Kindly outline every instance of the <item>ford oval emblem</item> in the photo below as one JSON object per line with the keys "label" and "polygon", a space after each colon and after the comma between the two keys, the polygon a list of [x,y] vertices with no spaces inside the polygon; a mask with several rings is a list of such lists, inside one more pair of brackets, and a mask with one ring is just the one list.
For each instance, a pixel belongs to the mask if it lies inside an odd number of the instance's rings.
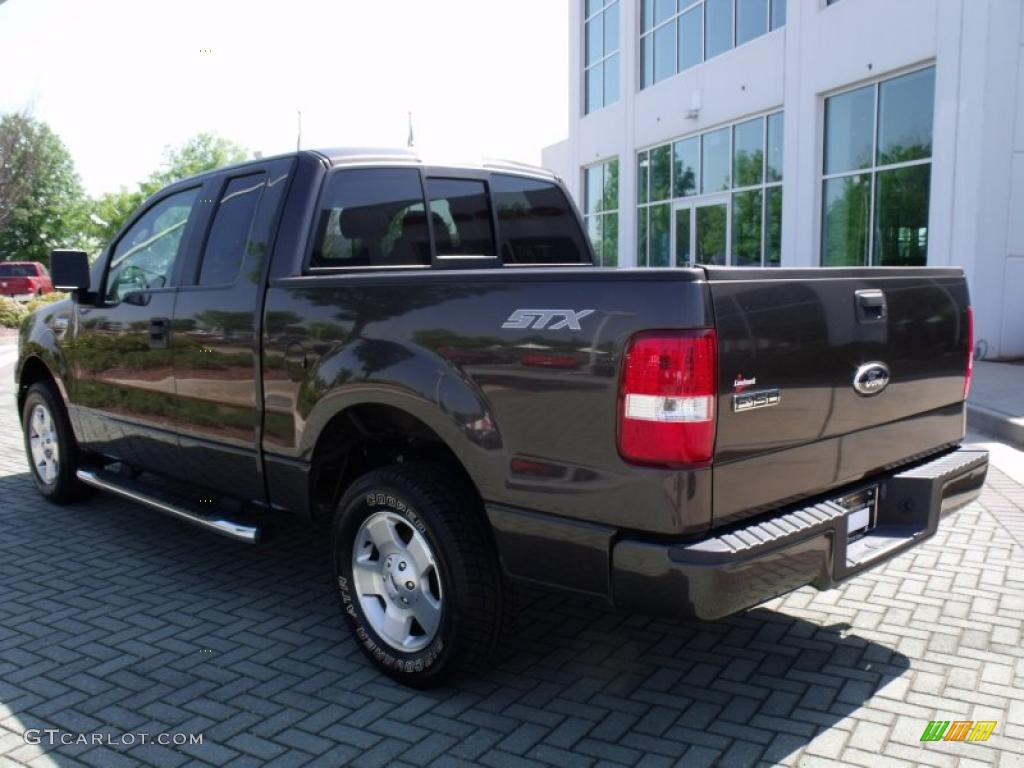
{"label": "ford oval emblem", "polygon": [[859,394],[867,396],[876,395],[886,388],[891,378],[890,370],[883,362],[872,362],[861,365],[854,374],[853,387]]}

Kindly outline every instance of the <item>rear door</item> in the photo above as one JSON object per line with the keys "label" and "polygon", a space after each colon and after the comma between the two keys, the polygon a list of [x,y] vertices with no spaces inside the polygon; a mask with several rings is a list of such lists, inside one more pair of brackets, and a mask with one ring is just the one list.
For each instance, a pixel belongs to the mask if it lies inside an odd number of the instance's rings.
{"label": "rear door", "polygon": [[707,269],[719,343],[718,418],[714,470],[714,523],[727,523],[771,505],[819,493],[957,442],[963,435],[963,385],[967,354],[967,288],[960,269],[733,270]]}
{"label": "rear door", "polygon": [[264,499],[262,467],[258,451],[262,396],[259,367],[261,307],[266,261],[292,160],[283,160],[249,167],[213,178],[204,189],[204,198],[209,200],[202,223],[201,245],[186,262],[174,317],[174,371],[176,386],[176,418],[183,469],[194,484],[249,500]]}

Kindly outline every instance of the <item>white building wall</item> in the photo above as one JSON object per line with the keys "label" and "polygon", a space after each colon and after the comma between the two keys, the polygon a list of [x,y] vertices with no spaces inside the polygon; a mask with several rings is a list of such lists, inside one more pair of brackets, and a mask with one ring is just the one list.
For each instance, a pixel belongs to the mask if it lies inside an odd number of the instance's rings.
{"label": "white building wall", "polygon": [[[621,97],[616,103],[584,117],[582,101],[582,0],[570,0],[570,137],[545,151],[543,162],[561,175],[579,202],[584,166],[618,156],[620,163],[619,264],[625,267],[636,265],[636,151],[782,107],[785,116],[782,266],[817,266],[820,262],[824,98],[835,92],[934,63],[935,94],[928,261],[930,265],[963,265],[968,272],[976,315],[976,336],[983,357],[1024,356],[1024,2],[1015,0],[845,0],[825,8],[825,0],[788,0],[785,26],[647,88],[639,90],[639,0],[620,0]],[[686,118],[688,109],[699,102],[697,119]]]}

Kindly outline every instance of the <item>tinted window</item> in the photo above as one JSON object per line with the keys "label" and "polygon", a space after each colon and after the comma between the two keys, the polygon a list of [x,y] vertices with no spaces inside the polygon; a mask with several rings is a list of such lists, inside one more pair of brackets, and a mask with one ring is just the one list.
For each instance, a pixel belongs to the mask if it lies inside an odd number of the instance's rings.
{"label": "tinted window", "polygon": [[21,277],[36,276],[36,271],[34,266],[30,265],[8,265],[0,264],[0,277]]}
{"label": "tinted window", "polygon": [[488,201],[486,184],[481,181],[457,179],[430,178],[426,181],[434,234],[437,257],[466,256],[496,256],[493,237],[490,207]]}
{"label": "tinted window", "polygon": [[129,228],[116,246],[108,268],[106,300],[117,302],[130,293],[165,287],[169,282],[174,264],[179,254],[183,235],[195,201],[199,192],[199,187],[172,194],[151,208]]}
{"label": "tinted window", "polygon": [[241,270],[257,209],[264,186],[265,173],[235,178],[230,180],[219,203],[203,256],[199,285],[223,285],[233,283]]}
{"label": "tinted window", "polygon": [[554,184],[540,180],[514,176],[497,174],[492,177],[492,190],[498,214],[501,240],[501,253],[504,263],[519,264],[547,264],[590,263],[590,256],[584,244],[578,220],[560,188]]}
{"label": "tinted window", "polygon": [[320,267],[414,266],[430,264],[429,236],[418,169],[401,168],[347,170],[336,172],[329,181],[320,213],[311,266]]}

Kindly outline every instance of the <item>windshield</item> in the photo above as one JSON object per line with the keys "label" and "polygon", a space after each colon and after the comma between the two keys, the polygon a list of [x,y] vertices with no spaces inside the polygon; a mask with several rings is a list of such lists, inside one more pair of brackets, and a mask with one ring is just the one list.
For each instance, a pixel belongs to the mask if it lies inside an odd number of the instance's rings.
{"label": "windshield", "polygon": [[34,265],[0,264],[0,277],[29,277],[36,276],[36,271]]}

